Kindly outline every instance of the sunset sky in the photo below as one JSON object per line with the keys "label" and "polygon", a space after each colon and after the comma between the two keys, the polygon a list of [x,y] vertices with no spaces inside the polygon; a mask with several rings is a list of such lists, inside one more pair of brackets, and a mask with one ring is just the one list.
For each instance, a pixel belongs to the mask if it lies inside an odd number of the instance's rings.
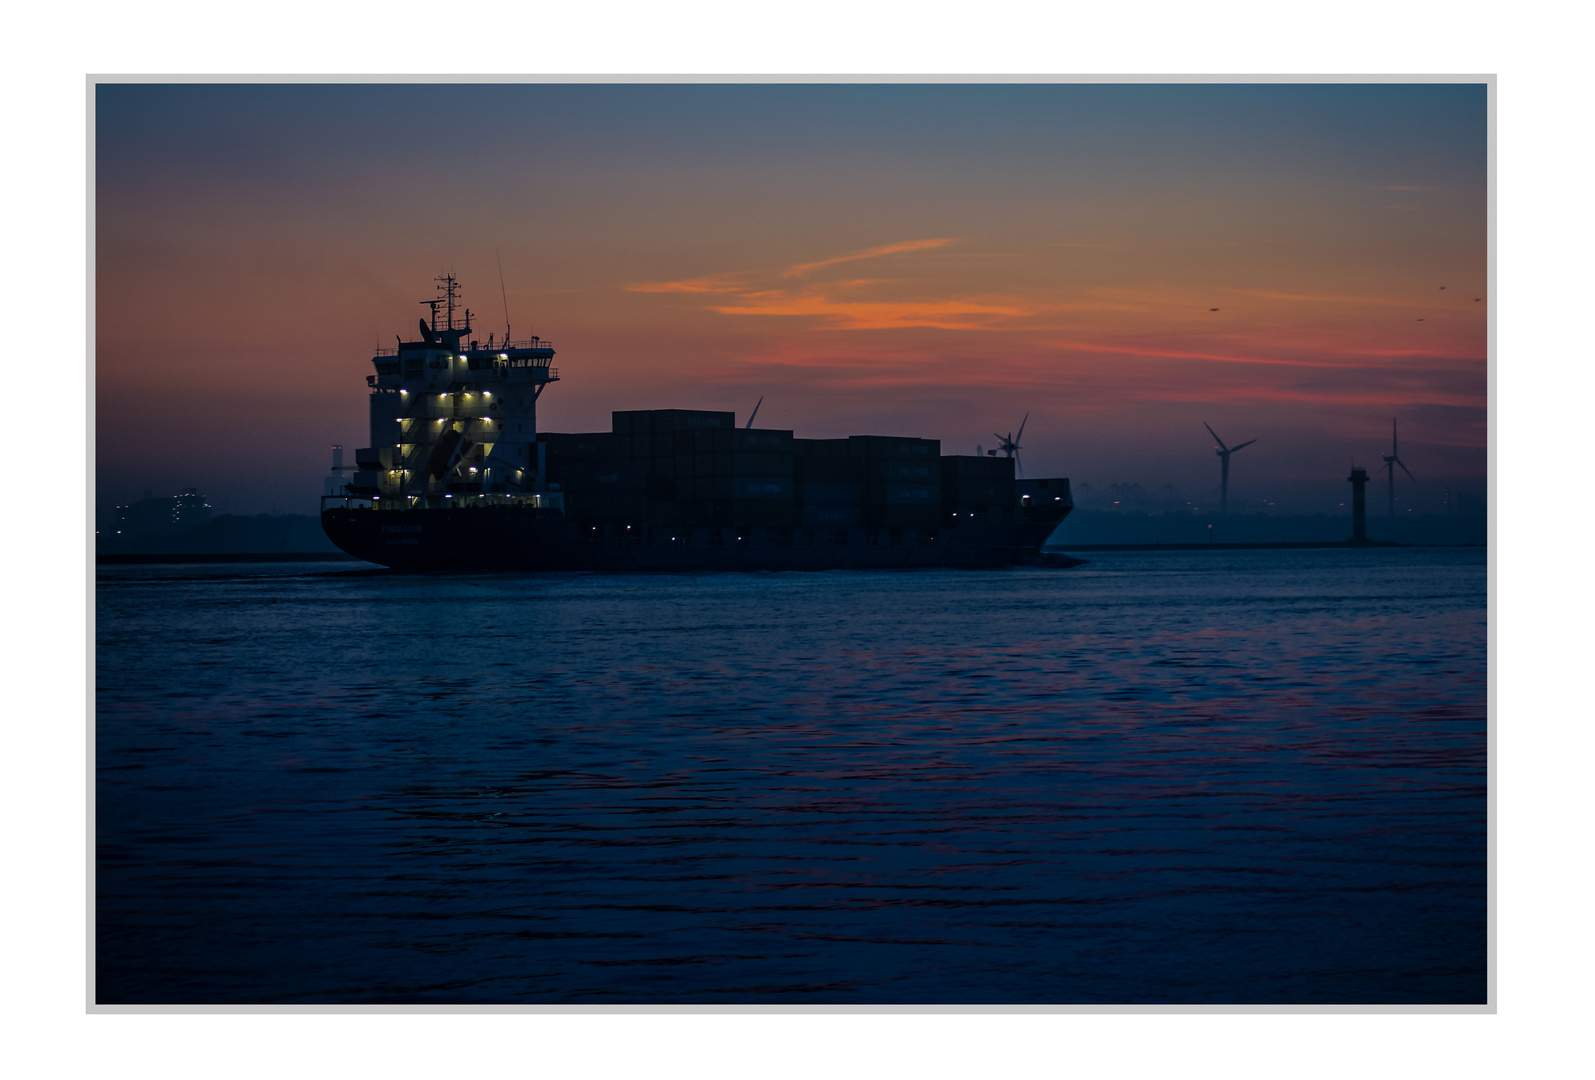
{"label": "sunset sky", "polygon": [[412,336],[437,273],[456,272],[482,338],[505,327],[498,259],[514,335],[551,338],[562,380],[541,399],[539,425],[549,431],[608,430],[611,409],[734,409],[806,438],[875,433],[941,438],[944,453],[971,453],[1030,414],[1023,456],[1027,475],[1164,485],[1201,498],[1218,486],[1218,467],[1204,421],[1230,442],[1259,441],[1233,460],[1231,497],[1280,499],[1283,508],[1332,511],[1351,461],[1375,469],[1398,416],[1403,459],[1437,500],[1443,484],[1483,486],[1486,471],[1487,233],[1486,86],[1482,85],[99,85],[95,95],[95,372],[98,502],[108,504],[197,485],[220,512],[314,512],[332,443],[366,445],[365,380],[373,347]]}

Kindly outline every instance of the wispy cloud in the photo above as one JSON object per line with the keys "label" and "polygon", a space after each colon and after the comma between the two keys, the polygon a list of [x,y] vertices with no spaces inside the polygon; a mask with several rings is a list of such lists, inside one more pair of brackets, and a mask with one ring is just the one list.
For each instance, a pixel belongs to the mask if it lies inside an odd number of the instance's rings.
{"label": "wispy cloud", "polygon": [[1348,365],[1312,361],[1240,356],[1216,353],[1175,350],[1153,346],[1125,346],[1094,342],[1053,340],[1046,343],[1050,347],[1063,350],[1138,356],[1166,359],[1183,359],[1217,361],[1228,363],[1317,368],[1340,368]]}
{"label": "wispy cloud", "polygon": [[701,293],[718,294],[738,292],[746,286],[738,280],[736,275],[722,274],[702,278],[658,283],[635,283],[624,286],[626,291],[650,293]]}
{"label": "wispy cloud", "polygon": [[965,330],[987,327],[993,318],[1006,318],[1033,314],[1026,308],[963,300],[855,302],[835,301],[817,294],[775,295],[761,294],[754,302],[711,308],[721,314],[745,315],[822,317],[834,329],[881,329],[922,327]]}
{"label": "wispy cloud", "polygon": [[[1002,321],[1037,315],[1052,307],[999,296],[881,296],[879,289],[903,285],[898,278],[847,278],[827,281],[819,279],[784,286],[743,273],[722,273],[699,278],[655,283],[636,283],[625,286],[627,292],[672,293],[726,297],[706,309],[722,315],[799,317],[818,321],[816,329],[878,329],[929,328],[957,330],[990,329]],[[941,248],[954,242],[952,238],[932,238],[882,245],[826,259],[793,265],[779,272],[779,279],[801,278],[821,268],[864,260]]]}
{"label": "wispy cloud", "polygon": [[1250,295],[1272,300],[1293,301],[1328,304],[1347,304],[1362,307],[1389,306],[1408,308],[1415,306],[1414,302],[1406,299],[1339,294],[1322,294],[1290,293],[1259,289],[1235,290],[1241,295]]}
{"label": "wispy cloud", "polygon": [[783,271],[783,276],[801,276],[819,268],[859,260],[875,258],[900,253],[941,247],[953,242],[953,238],[938,238],[895,243],[879,246],[848,254],[808,263],[796,264]]}

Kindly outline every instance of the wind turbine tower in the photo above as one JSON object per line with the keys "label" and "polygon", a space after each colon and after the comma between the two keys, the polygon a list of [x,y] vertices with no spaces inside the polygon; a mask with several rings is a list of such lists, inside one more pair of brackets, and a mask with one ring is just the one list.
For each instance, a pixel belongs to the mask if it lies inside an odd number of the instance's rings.
{"label": "wind turbine tower", "polygon": [[1399,459],[1397,439],[1397,421],[1393,418],[1392,425],[1392,453],[1382,456],[1388,476],[1388,515],[1394,519],[1394,469],[1397,464],[1415,482],[1415,478],[1405,464]]}
{"label": "wind turbine tower", "polygon": [[1226,446],[1209,425],[1204,422],[1204,426],[1219,445],[1214,449],[1221,462],[1221,516],[1227,516],[1227,486],[1230,460],[1230,455],[1257,441],[1253,439],[1232,448]]}
{"label": "wind turbine tower", "polygon": [[1007,457],[1015,459],[1015,465],[1018,476],[1022,477],[1022,465],[1018,458],[1018,452],[1021,448],[1019,441],[1022,437],[1024,428],[1028,418],[1028,411],[1023,419],[1017,435],[1011,432],[1007,437],[997,433],[993,433],[1000,441],[999,448],[987,451],[987,456],[996,456],[999,452],[1004,453]]}

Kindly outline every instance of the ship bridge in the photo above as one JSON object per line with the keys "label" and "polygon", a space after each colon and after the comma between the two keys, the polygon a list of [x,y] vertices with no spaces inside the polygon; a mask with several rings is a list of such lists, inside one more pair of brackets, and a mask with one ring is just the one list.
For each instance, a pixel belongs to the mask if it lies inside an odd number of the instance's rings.
{"label": "ship bridge", "polygon": [[477,337],[471,327],[471,312],[466,308],[460,325],[455,325],[459,284],[452,274],[439,277],[438,298],[421,302],[431,307],[431,318],[419,320],[419,340],[398,340],[394,348],[379,348],[371,358],[376,373],[366,376],[370,389],[370,445],[355,452],[358,468],[348,493],[396,508],[449,505],[457,496],[492,494],[513,500],[524,495],[530,501],[546,491],[546,467],[537,438],[536,403],[544,389],[559,378],[552,343],[535,336],[518,340]]}

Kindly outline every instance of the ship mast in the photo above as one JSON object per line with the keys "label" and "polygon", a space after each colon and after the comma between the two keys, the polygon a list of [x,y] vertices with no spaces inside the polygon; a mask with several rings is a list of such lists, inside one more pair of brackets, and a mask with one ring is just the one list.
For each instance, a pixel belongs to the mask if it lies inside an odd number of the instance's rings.
{"label": "ship mast", "polygon": [[[450,331],[455,330],[455,310],[461,306],[459,298],[460,283],[451,272],[435,277],[437,297],[418,302],[429,307],[430,315],[428,325],[434,334],[439,333],[439,307],[444,311],[444,330]],[[471,329],[471,312],[465,308],[463,323],[460,329],[468,333]]]}
{"label": "ship mast", "polygon": [[[446,312],[446,329],[454,330],[455,311],[459,304],[459,293],[460,285],[456,277],[450,272],[435,278],[437,292],[441,295],[437,303],[444,305]],[[468,314],[462,329],[470,330]]]}

